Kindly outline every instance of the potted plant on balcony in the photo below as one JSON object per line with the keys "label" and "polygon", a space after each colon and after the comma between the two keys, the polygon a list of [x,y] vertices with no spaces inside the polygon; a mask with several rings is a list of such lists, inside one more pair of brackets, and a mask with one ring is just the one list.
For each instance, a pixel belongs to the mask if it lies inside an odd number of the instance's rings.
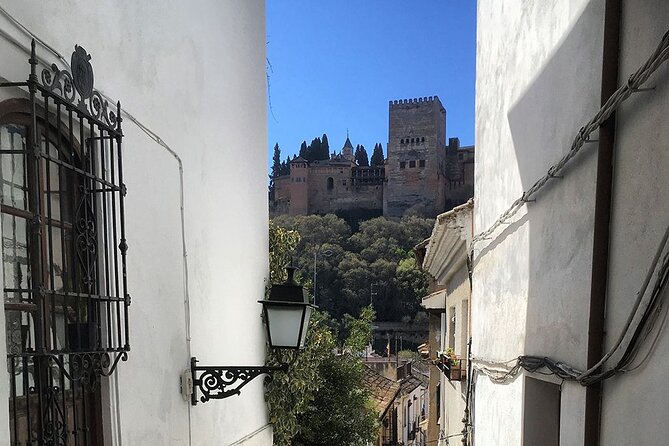
{"label": "potted plant on balcony", "polygon": [[447,376],[449,380],[454,381],[460,381],[462,378],[461,360],[456,355],[453,348],[449,347],[444,351],[439,353],[440,359],[443,366],[443,370]]}

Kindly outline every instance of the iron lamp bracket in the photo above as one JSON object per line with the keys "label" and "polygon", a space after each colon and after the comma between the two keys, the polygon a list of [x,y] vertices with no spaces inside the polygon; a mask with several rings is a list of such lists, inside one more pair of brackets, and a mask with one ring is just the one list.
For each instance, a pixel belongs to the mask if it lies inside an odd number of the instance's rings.
{"label": "iron lamp bracket", "polygon": [[[281,371],[286,372],[288,369],[288,364],[283,364],[276,366],[198,366],[196,357],[192,357],[190,371],[192,379],[191,405],[195,406],[198,400],[203,403],[213,399],[221,399],[240,394],[242,388],[252,380],[261,375],[268,375],[266,379],[272,379],[272,374],[276,371]],[[198,391],[202,394],[198,399]]]}

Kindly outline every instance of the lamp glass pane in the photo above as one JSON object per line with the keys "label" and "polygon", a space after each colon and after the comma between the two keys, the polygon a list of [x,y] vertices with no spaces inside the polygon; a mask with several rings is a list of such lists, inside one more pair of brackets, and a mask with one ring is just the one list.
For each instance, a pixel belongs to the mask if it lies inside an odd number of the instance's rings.
{"label": "lamp glass pane", "polygon": [[299,330],[300,328],[303,310],[303,306],[276,306],[266,305],[271,342],[274,347],[289,347],[296,348],[298,345]]}
{"label": "lamp glass pane", "polygon": [[308,329],[308,325],[310,320],[310,318],[313,312],[313,307],[309,306],[305,308],[305,310],[304,325],[301,337],[300,342],[299,348],[304,348]]}

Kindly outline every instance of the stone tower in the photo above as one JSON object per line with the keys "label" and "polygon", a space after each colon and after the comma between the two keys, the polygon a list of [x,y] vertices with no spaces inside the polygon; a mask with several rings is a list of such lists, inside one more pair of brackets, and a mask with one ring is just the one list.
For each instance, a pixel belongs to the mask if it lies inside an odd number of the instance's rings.
{"label": "stone tower", "polygon": [[434,217],[445,210],[445,183],[444,172],[446,157],[445,143],[446,129],[446,112],[438,97],[428,97],[389,101],[389,135],[387,147],[387,158],[385,166],[386,183],[384,189],[383,214],[388,217],[400,217],[410,210],[428,217]]}
{"label": "stone tower", "polygon": [[290,162],[290,192],[289,215],[307,215],[309,211],[308,196],[309,164],[304,158],[298,157]]}

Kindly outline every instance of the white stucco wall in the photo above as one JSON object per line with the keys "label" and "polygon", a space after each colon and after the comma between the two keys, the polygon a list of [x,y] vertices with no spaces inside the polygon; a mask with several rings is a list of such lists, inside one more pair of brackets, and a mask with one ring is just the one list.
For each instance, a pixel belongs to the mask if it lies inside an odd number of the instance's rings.
{"label": "white stucco wall", "polygon": [[[484,230],[568,150],[577,131],[599,108],[604,0],[544,1],[507,1],[479,0],[478,5],[476,108],[476,177],[474,234]],[[574,160],[564,180],[556,180],[491,239],[476,246],[473,279],[472,314],[473,356],[489,360],[505,361],[523,354],[548,356],[581,367],[585,366],[592,241],[595,153],[587,150]],[[494,384],[485,376],[477,375],[475,400],[475,439],[477,444],[522,445],[522,376],[506,386]],[[574,390],[563,390],[561,422],[568,426],[561,438],[561,444],[572,445],[582,443],[582,402],[584,391],[574,384]]]}
{"label": "white stucco wall", "polygon": [[[265,48],[265,13],[263,0],[114,2],[92,3],[81,0],[54,2],[7,0],[1,6],[68,58],[77,43],[91,54],[97,89],[121,101],[122,106],[155,132],[183,159],[186,238],[192,330],[190,352],[187,340],[178,165],[176,159],[126,119],[124,123],[124,173],[128,191],[126,210],[129,291],[132,296],[130,331],[132,351],[111,382],[109,445],[228,445],[259,431],[242,442],[249,445],[271,445],[261,378],[246,386],[241,396],[191,407],[179,394],[179,374],[188,367],[190,353],[206,365],[261,365],[264,361],[264,337],[257,300],[263,298],[267,267],[267,242]],[[28,73],[27,56],[0,37],[1,78],[24,81]],[[3,19],[0,27],[28,46],[30,40],[15,26]],[[0,438],[7,438],[7,407],[0,405]],[[55,58],[38,45],[38,54],[55,63]],[[6,398],[6,388],[0,385],[0,398]]]}
{"label": "white stucco wall", "polygon": [[[651,94],[638,93],[623,105],[617,116],[617,124],[610,250],[610,262],[607,313],[607,348],[619,334],[669,221],[669,153],[667,149],[669,134],[666,118],[669,107],[669,70],[665,64],[649,81],[648,85],[657,87]],[[602,444],[634,444],[645,445],[666,444],[669,433],[669,426],[665,421],[669,416],[669,402],[666,396],[666,371],[669,367],[669,337],[665,328],[645,366],[617,378],[608,380],[604,387],[602,419]],[[669,3],[659,0],[640,2],[623,2],[621,38],[620,84],[641,65],[654,49],[669,26]]]}

